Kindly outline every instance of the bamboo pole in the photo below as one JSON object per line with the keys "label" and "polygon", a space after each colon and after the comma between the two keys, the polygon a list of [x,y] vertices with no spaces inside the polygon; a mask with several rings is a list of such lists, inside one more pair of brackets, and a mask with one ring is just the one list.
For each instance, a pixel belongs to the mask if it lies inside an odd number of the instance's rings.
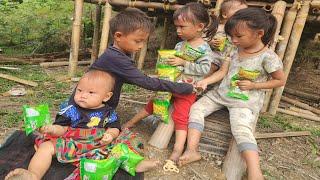
{"label": "bamboo pole", "polygon": [[[284,67],[283,69],[285,74],[285,79],[287,80],[294,58],[296,53],[303,30],[308,14],[310,7],[310,1],[304,1],[300,10],[299,11],[294,24],[286,52],[286,56],[285,56],[283,61]],[[282,87],[276,88],[274,91],[270,105],[269,112],[270,114],[275,115],[281,98],[284,87],[283,85]]]}
{"label": "bamboo pole", "polygon": [[110,26],[109,27],[109,22],[111,18],[112,7],[111,7],[110,3],[105,3],[103,26],[102,29],[102,33],[100,43],[99,56],[106,50],[108,41],[109,32]]}
{"label": "bamboo pole", "polygon": [[79,48],[80,39],[81,27],[81,21],[83,10],[83,0],[75,0],[74,3],[74,11],[73,24],[72,31],[71,46],[69,62],[69,75],[70,77],[74,77],[76,73],[78,60]]}
{"label": "bamboo pole", "polygon": [[316,108],[312,107],[307,104],[301,102],[297,100],[292,99],[284,96],[283,97],[282,95],[281,100],[292,104],[299,107],[310,111],[319,115],[320,115],[320,110]]}
{"label": "bamboo pole", "polygon": [[311,8],[320,8],[320,0],[313,0],[310,4]]}
{"label": "bamboo pole", "polygon": [[21,79],[17,77],[1,73],[0,74],[0,78],[2,78],[13,81],[23,84],[35,87],[39,86],[38,85],[37,83],[32,81]]}
{"label": "bamboo pole", "polygon": [[[272,15],[274,15],[277,21],[277,26],[275,34],[274,40],[270,48],[273,50],[274,50],[279,38],[279,34],[281,27],[284,16],[284,15],[286,8],[286,2],[284,1],[277,1],[274,5],[272,12]],[[271,89],[266,92],[266,93],[263,105],[263,107],[261,110],[261,112],[265,112],[267,111],[270,100],[272,93],[273,90]]]}
{"label": "bamboo pole", "polygon": [[[173,11],[183,6],[184,5],[162,3],[156,2],[135,1],[126,0],[108,0],[108,2],[111,4],[109,5],[118,6],[132,7],[141,8],[147,8],[160,9],[169,10]],[[85,0],[85,2],[95,4],[105,4],[107,1],[107,0]]]}
{"label": "bamboo pole", "polygon": [[311,100],[315,100],[313,101],[319,102],[320,100],[320,95],[312,94],[297,90],[286,87],[284,90],[284,92],[289,94],[293,95],[306,99]]}
{"label": "bamboo pole", "polygon": [[303,136],[309,136],[312,134],[308,131],[298,131],[296,132],[290,132],[274,133],[259,133],[255,134],[255,138],[258,139],[276,138],[288,137]]}
{"label": "bamboo pole", "polygon": [[172,119],[171,116],[172,109],[170,109],[168,125],[162,122],[160,122],[157,128],[151,137],[148,143],[153,146],[160,149],[166,149],[168,145],[172,135],[174,131],[174,124]]}
{"label": "bamboo pole", "polygon": [[98,50],[99,43],[99,33],[100,29],[101,15],[101,5],[96,5],[94,20],[94,30],[92,46],[91,61],[92,64],[98,57],[99,48]]}
{"label": "bamboo pole", "polygon": [[294,106],[290,106],[289,109],[289,110],[294,111],[298,113],[307,114],[313,116],[318,116],[316,114],[308,110],[298,108]]}
{"label": "bamboo pole", "polygon": [[140,70],[142,70],[144,63],[147,52],[148,46],[148,40],[150,39],[148,39],[143,46],[140,52],[137,64],[137,68]]}
{"label": "bamboo pole", "polygon": [[[44,68],[54,67],[65,66],[69,65],[69,62],[67,61],[64,61],[60,62],[48,62],[40,63],[40,66]],[[89,61],[78,61],[78,63],[76,64],[81,65],[88,65],[92,63]]]}
{"label": "bamboo pole", "polygon": [[296,18],[298,9],[297,10],[297,4],[290,8],[290,9],[286,14],[284,21],[284,23],[281,30],[281,34],[280,36],[284,39],[277,44],[276,48],[276,52],[280,59],[283,60],[288,43],[293,26],[294,22]]}
{"label": "bamboo pole", "polygon": [[315,122],[320,122],[320,117],[310,115],[306,114],[300,113],[293,111],[280,108],[277,108],[277,110],[278,112],[294,116],[303,118],[308,120],[317,121]]}
{"label": "bamboo pole", "polygon": [[167,17],[165,17],[164,21],[163,34],[161,39],[160,48],[160,49],[164,49],[166,44],[168,32],[169,22]]}

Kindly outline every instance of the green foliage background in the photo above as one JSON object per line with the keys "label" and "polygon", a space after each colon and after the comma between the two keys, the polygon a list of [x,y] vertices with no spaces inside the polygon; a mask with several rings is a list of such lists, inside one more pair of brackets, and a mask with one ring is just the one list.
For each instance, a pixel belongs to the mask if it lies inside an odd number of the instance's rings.
{"label": "green foliage background", "polygon": [[[0,0],[0,46],[6,54],[20,54],[41,53],[66,50],[69,49],[70,43],[73,12],[73,1],[69,0],[22,0],[18,1]],[[91,25],[91,11],[94,10],[92,5],[85,4],[83,21],[85,25]],[[84,31],[86,36],[90,36],[91,32]]]}

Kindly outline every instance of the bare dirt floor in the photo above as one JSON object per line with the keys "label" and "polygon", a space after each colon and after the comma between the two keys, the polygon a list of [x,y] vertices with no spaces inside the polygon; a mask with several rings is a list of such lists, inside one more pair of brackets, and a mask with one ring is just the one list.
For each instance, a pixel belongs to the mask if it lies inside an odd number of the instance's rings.
{"label": "bare dirt floor", "polygon": [[[258,140],[258,145],[260,149],[261,165],[265,179],[275,180],[282,179],[303,179],[320,180],[320,154],[319,150],[320,144],[320,139],[319,134],[306,137],[279,138],[265,139]],[[150,180],[155,180],[160,179],[165,180],[214,179],[225,179],[221,171],[223,161],[223,157],[219,157],[202,153],[203,159],[180,168],[180,173],[169,173],[163,171],[162,166],[145,174],[145,179]],[[257,128],[257,132],[275,132],[292,131],[292,126],[296,127],[316,129],[320,129],[320,123],[309,121],[299,118],[279,114],[275,117],[271,117],[263,115],[263,123],[258,123]],[[320,85],[319,81],[320,75],[313,71],[314,67],[311,65],[295,65],[290,76],[287,86],[296,89],[303,90],[320,95],[319,89]],[[173,147],[173,137],[170,143],[168,149],[164,150],[157,149],[148,145],[148,141],[157,126],[155,122],[148,120],[143,120],[132,130],[140,133],[139,138],[144,145],[144,157],[152,159],[157,159],[163,161],[168,158]],[[143,103],[138,103],[130,100],[145,102],[154,94],[152,92],[138,88],[135,92],[124,92],[117,110],[120,116],[122,123],[130,119],[138,110],[144,106]],[[15,97],[1,97],[0,104],[0,108],[5,108],[16,109],[17,113],[21,113],[21,106],[27,102],[21,102]],[[5,124],[0,124],[0,143],[2,143],[9,134],[16,129],[20,129],[22,126],[8,128]],[[65,74],[67,68],[52,68],[54,69],[44,71],[50,76],[54,76],[58,79],[63,79],[63,75],[59,76],[59,73]],[[68,82],[69,84],[66,89],[66,93],[70,93],[74,83]],[[51,111],[53,115],[57,110],[59,102],[53,102],[52,104],[57,107]],[[47,83],[48,88],[55,88],[49,83]],[[0,115],[0,122],[2,122],[4,116]]]}

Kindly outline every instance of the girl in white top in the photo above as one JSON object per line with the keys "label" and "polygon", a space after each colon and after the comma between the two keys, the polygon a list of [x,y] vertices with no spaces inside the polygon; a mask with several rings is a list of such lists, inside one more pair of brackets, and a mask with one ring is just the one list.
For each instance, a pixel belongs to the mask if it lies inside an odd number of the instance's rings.
{"label": "girl in white top", "polygon": [[[204,88],[209,84],[224,76],[224,77],[220,85],[209,91],[191,107],[189,119],[189,123],[187,149],[179,160],[179,164],[182,165],[200,159],[201,157],[198,151],[198,145],[204,125],[204,118],[213,112],[224,107],[228,108],[230,116],[231,131],[237,143],[238,148],[248,167],[248,180],[254,180],[263,179],[259,163],[258,147],[253,134],[253,128],[255,125],[255,120],[258,115],[263,103],[264,95],[263,89],[269,89],[285,85],[285,77],[282,68],[282,62],[278,57],[268,46],[273,39],[277,23],[275,17],[261,9],[255,8],[247,8],[238,11],[228,20],[225,26],[225,33],[231,37],[232,42],[236,47],[230,53],[230,58],[220,57],[215,58],[230,59],[222,63],[222,70],[215,73],[202,81],[199,81],[197,85]],[[269,75],[273,78],[268,80]]]}

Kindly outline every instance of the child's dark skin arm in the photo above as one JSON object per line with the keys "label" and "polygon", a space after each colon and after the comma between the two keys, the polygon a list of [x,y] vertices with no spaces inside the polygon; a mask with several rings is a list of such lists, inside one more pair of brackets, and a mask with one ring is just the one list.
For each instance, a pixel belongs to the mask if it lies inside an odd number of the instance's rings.
{"label": "child's dark skin arm", "polygon": [[252,82],[248,80],[243,80],[238,82],[237,84],[241,90],[261,89],[270,89],[278,87],[285,85],[285,76],[283,70],[281,70],[283,69],[272,72],[271,75],[272,79],[265,82]]}

